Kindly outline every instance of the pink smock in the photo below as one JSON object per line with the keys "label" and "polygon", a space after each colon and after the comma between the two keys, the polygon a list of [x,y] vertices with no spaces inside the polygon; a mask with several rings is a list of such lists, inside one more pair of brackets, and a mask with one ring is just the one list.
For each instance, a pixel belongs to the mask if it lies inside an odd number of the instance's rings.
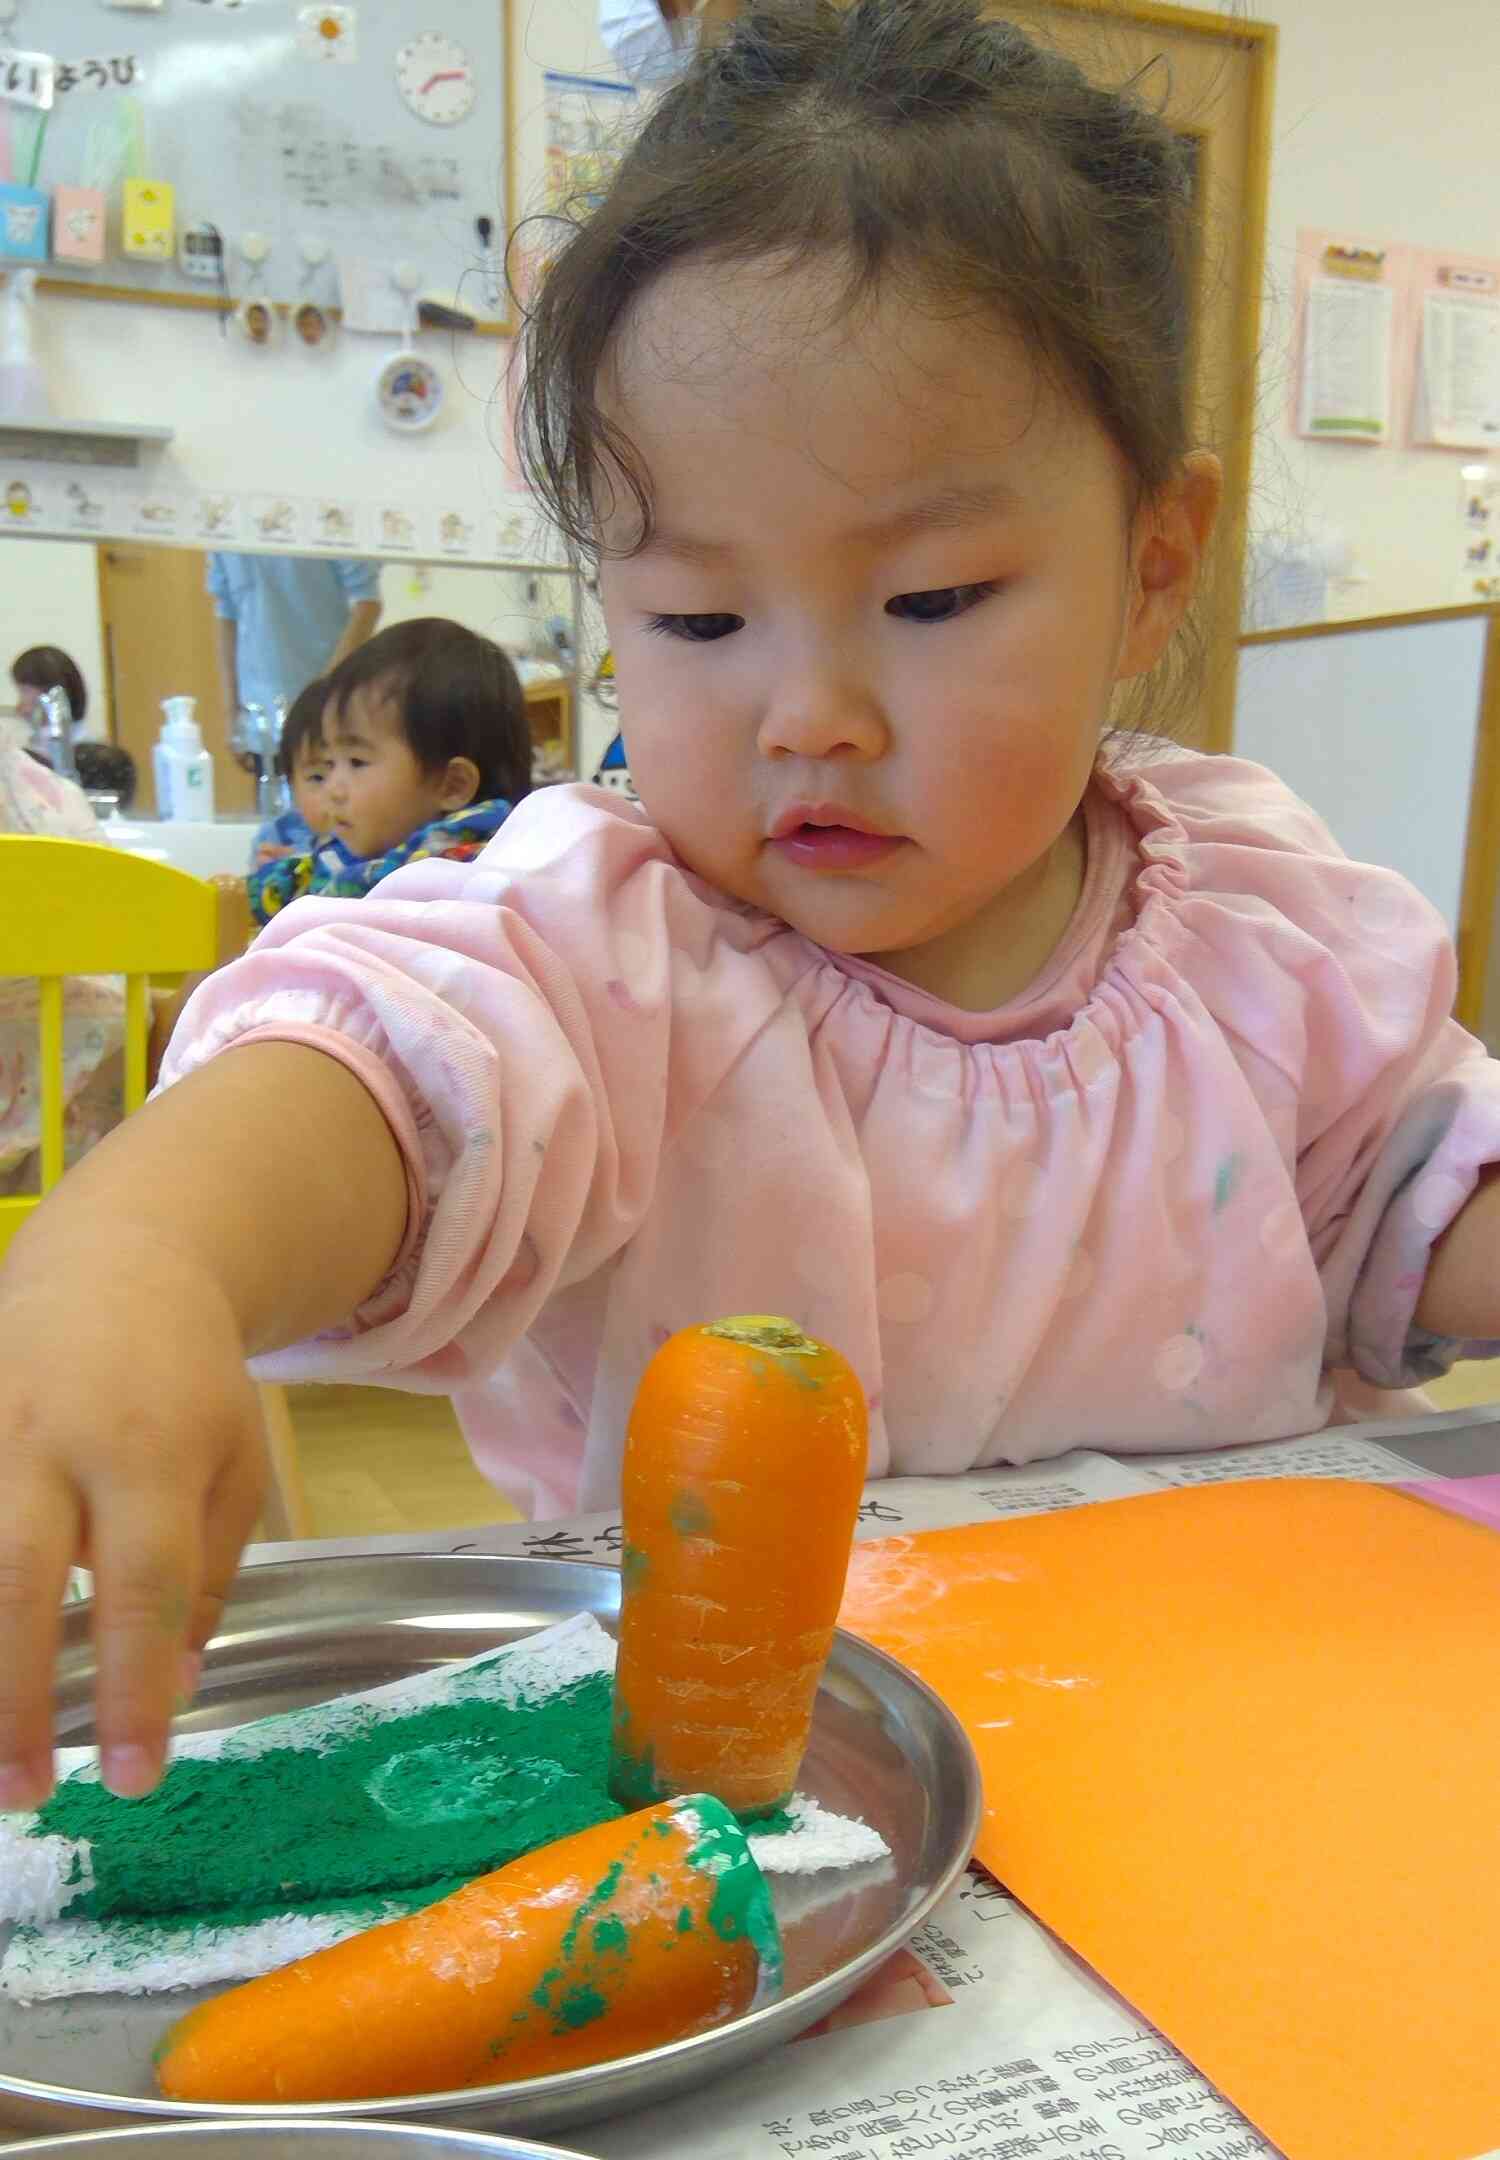
{"label": "pink smock", "polygon": [[1085,803],[1089,869],[1073,923],[1038,982],[998,1012],[966,1013],[724,896],[687,871],[640,806],[587,786],[545,789],[528,798],[474,863],[415,863],[359,901],[299,900],[196,997],[168,1055],[169,1080],[240,1042],[295,1040],[342,1060],[380,1102],[406,1161],[408,1237],[392,1274],[347,1325],[262,1362],[265,1377],[375,1382],[452,1395],[479,1466],[522,1506],[542,1515],[614,1504],[626,1414],[644,1362],[674,1329],[732,1312],[784,1311],[851,1358],[871,1399],[871,1474],[934,1474],[1033,1460],[1081,1446],[1121,1453],[1204,1448],[1319,1429],[1339,1407],[1342,1370],[1379,1389],[1404,1387],[1499,1346],[1435,1340],[1412,1323],[1431,1247],[1500,1152],[1500,1068],[1450,1017],[1456,966],[1439,914],[1394,872],[1347,861],[1320,820],[1269,773],[1242,761],[1128,742],[1103,754]]}

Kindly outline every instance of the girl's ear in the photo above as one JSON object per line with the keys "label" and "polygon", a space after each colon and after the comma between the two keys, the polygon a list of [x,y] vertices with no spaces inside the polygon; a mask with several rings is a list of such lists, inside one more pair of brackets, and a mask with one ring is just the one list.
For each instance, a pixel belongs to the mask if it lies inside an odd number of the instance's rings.
{"label": "girl's ear", "polygon": [[456,757],[449,760],[443,771],[438,790],[439,800],[445,811],[452,812],[467,806],[474,801],[478,793],[480,781],[479,768],[473,760],[465,757]]}
{"label": "girl's ear", "polygon": [[1132,536],[1131,584],[1115,679],[1123,679],[1147,672],[1158,661],[1192,600],[1220,506],[1224,476],[1218,459],[1208,452],[1190,452],[1170,486],[1139,510]]}

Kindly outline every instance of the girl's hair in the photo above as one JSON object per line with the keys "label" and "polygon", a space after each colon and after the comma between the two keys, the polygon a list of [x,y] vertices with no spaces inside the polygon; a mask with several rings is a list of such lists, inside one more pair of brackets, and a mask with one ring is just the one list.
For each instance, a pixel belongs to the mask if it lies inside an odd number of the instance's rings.
{"label": "girl's hair", "polygon": [[986,317],[1020,337],[1050,380],[1085,400],[1124,457],[1145,497],[1163,487],[1186,448],[1192,222],[1189,153],[1136,94],[1093,85],[1073,62],[986,13],[978,0],[771,0],[750,10],[665,93],[622,160],[607,196],[554,257],[528,319],[519,415],[522,450],[533,483],[573,544],[597,553],[600,515],[624,488],[639,517],[631,547],[644,543],[652,520],[649,479],[624,432],[599,409],[599,372],[634,303],[667,269],[690,260],[728,264],[756,258],[829,267],[831,319],[892,284],[916,305]]}
{"label": "girl's hair", "polygon": [[474,800],[506,799],[515,806],[531,789],[531,739],[523,689],[512,662],[496,643],[447,618],[418,618],[392,626],[360,645],[323,682],[324,705],[343,718],[350,698],[360,689],[375,689],[390,697],[398,712],[404,737],[423,769],[431,772],[456,757],[471,759],[480,775]]}
{"label": "girl's hair", "polygon": [[24,650],[12,664],[11,672],[15,684],[45,692],[60,686],[66,691],[75,723],[84,719],[87,708],[87,691],[80,671],[69,655],[59,648],[51,646],[39,646]]}
{"label": "girl's hair", "polygon": [[284,718],[275,759],[275,770],[284,779],[293,779],[298,753],[321,738],[323,716],[329,693],[329,680],[320,676],[307,684],[293,700]]}

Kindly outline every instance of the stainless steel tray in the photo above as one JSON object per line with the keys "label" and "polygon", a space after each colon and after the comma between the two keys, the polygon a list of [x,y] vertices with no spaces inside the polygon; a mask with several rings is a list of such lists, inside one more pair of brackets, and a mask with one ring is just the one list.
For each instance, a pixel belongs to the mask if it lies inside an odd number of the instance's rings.
{"label": "stainless steel tray", "polygon": [[303,2119],[272,2123],[222,2122],[181,2122],[87,2131],[33,2141],[11,2149],[23,2160],[35,2155],[68,2155],[74,2160],[282,2160],[285,2155],[298,2155],[300,2160],[584,2160],[557,2147],[442,2128],[366,2121],[331,2123]]}
{"label": "stainless steel tray", "polygon": [[[150,2055],[166,2026],[201,1996],[83,1996],[25,2007],[0,1999],[0,2125],[31,2136],[149,2118],[332,2122],[367,2116],[534,2134],[659,2102],[750,2061],[826,2014],[919,1925],[964,1868],[979,1826],[981,1781],[960,1724],[927,1688],[890,1657],[839,1633],[826,1671],[800,1785],[830,1808],[874,1824],[892,1849],[885,1866],[772,1882],[784,1937],[788,1986],[779,2001],[696,2038],[567,2074],[402,2099],[275,2108],[198,2109],[154,2097]],[[208,1656],[198,1705],[183,1725],[206,1730],[380,1684],[524,1635],[583,1609],[614,1622],[620,1585],[614,1570],[548,1560],[446,1555],[333,1558],[254,1567],[241,1573]],[[58,1741],[76,1744],[93,1738],[88,1607],[67,1614],[60,1671]]]}

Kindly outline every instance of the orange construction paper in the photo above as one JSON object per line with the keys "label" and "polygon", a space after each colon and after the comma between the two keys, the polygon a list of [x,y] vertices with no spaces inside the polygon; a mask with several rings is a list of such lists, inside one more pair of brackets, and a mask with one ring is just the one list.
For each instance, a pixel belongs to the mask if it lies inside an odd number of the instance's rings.
{"label": "orange construction paper", "polygon": [[1500,1540],[1489,1530],[1378,1486],[1278,1479],[1189,1489],[857,1546],[841,1621],[914,1667],[963,1718],[983,1766],[987,1807],[977,1854],[1007,1887],[1158,2027],[1292,2160],[1471,2160],[1500,2146]]}

